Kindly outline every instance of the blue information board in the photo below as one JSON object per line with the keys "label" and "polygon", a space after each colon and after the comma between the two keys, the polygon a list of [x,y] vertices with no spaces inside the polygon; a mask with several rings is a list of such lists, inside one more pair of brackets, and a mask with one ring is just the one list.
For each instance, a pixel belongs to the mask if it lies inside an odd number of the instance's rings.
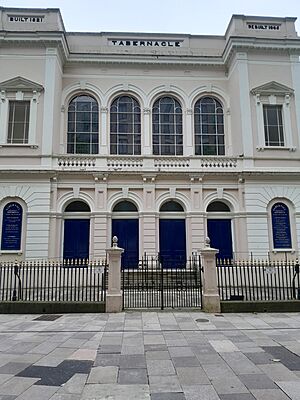
{"label": "blue information board", "polygon": [[273,239],[274,249],[283,249],[292,248],[291,233],[290,227],[289,210],[285,204],[281,203],[277,203],[273,205],[271,212],[272,216],[272,221]]}
{"label": "blue information board", "polygon": [[1,250],[19,251],[21,248],[22,220],[22,216],[23,212],[22,207],[19,203],[15,202],[10,202],[5,206],[3,210],[2,229],[1,246]]}

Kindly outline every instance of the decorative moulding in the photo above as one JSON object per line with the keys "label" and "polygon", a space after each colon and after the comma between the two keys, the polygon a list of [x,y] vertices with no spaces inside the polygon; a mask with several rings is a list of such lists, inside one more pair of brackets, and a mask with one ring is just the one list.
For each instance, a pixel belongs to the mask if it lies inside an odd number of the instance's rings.
{"label": "decorative moulding", "polygon": [[28,91],[33,92],[33,91],[38,92],[40,92],[44,90],[43,86],[39,84],[19,76],[8,80],[4,81],[0,83],[0,91],[20,91],[24,92]]}
{"label": "decorative moulding", "polygon": [[274,95],[277,96],[284,96],[288,95],[291,96],[294,94],[294,90],[291,88],[275,81],[272,81],[265,84],[259,86],[251,90],[251,94],[255,95],[268,96]]}

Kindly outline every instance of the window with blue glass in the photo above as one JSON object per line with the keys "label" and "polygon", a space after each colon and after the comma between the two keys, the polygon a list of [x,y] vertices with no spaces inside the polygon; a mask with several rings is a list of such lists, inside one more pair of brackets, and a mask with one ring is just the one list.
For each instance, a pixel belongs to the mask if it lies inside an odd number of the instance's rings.
{"label": "window with blue glass", "polygon": [[97,154],[99,145],[99,111],[98,102],[93,97],[86,95],[75,96],[70,102],[68,109],[68,118],[67,141],[67,153],[76,154]]}
{"label": "window with blue glass", "polygon": [[115,99],[111,105],[110,110],[110,154],[127,155],[141,155],[141,113],[140,106],[137,100],[133,97],[124,95]]}
{"label": "window with blue glass", "polygon": [[197,101],[194,108],[194,123],[195,145],[195,155],[225,155],[224,132],[224,115],[223,108],[220,102],[214,98],[205,96]]}
{"label": "window with blue glass", "polygon": [[274,249],[292,249],[292,241],[290,223],[289,209],[287,205],[281,202],[277,202],[272,206],[271,211],[272,224],[273,242]]}
{"label": "window with blue glass", "polygon": [[23,212],[22,206],[17,202],[11,202],[6,204],[3,210],[2,221],[1,249],[7,251],[21,251],[22,224]]}
{"label": "window with blue glass", "polygon": [[182,118],[182,109],[180,103],[175,98],[168,96],[160,98],[154,103],[152,113],[153,155],[183,155],[183,141]]}

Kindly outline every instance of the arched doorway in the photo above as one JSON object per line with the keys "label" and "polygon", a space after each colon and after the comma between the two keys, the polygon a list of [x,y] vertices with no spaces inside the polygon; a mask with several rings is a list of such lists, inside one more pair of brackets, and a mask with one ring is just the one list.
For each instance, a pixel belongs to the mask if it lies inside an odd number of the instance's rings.
{"label": "arched doorway", "polygon": [[112,236],[118,236],[118,246],[124,249],[124,253],[122,255],[121,264],[122,268],[138,268],[139,258],[139,227],[138,210],[135,204],[128,200],[124,200],[116,204],[113,209],[112,224]]}
{"label": "arched doorway", "polygon": [[82,201],[77,200],[72,202],[67,205],[64,211],[64,229],[63,252],[63,259],[89,259],[90,226],[90,209],[89,205]]}
{"label": "arched doorway", "polygon": [[225,259],[232,259],[233,255],[232,236],[231,220],[227,214],[231,211],[228,205],[221,201],[214,201],[209,204],[206,211],[208,212],[207,227],[207,234],[210,239],[211,243],[211,247],[219,249],[218,258]]}
{"label": "arched doorway", "polygon": [[163,268],[172,268],[185,267],[186,261],[186,227],[183,207],[177,202],[172,200],[165,203],[160,207],[159,230],[159,250],[161,263]]}

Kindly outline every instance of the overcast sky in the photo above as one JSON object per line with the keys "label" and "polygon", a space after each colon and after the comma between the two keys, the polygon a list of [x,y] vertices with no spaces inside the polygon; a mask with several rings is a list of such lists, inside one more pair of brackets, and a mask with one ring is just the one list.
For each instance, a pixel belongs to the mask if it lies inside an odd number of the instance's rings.
{"label": "overcast sky", "polygon": [[[300,18],[300,0],[168,0],[51,0],[1,0],[0,5],[6,7],[28,7],[51,8],[60,8],[67,31],[87,31],[91,32],[108,31],[139,32],[160,32],[223,35],[232,14],[276,16],[288,16]],[[296,21],[296,28],[300,36],[300,21]]]}

